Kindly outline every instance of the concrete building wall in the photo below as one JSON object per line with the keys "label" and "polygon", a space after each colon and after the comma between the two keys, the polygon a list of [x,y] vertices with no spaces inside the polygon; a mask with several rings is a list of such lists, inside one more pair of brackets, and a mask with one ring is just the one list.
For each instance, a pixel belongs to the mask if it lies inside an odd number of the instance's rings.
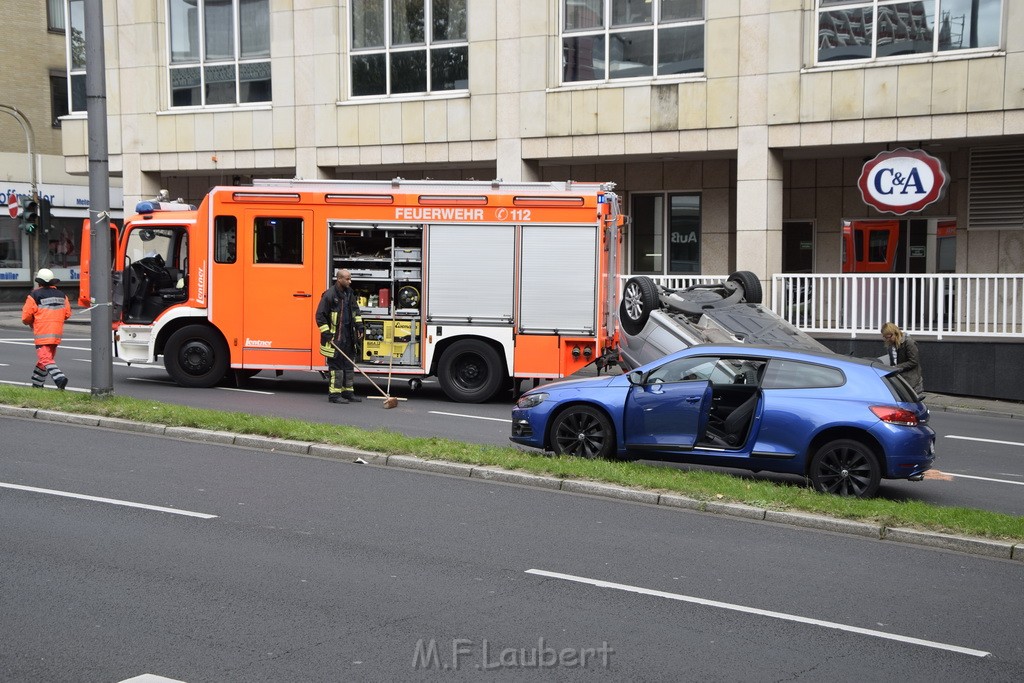
{"label": "concrete building wall", "polygon": [[[925,149],[944,160],[953,178],[944,199],[921,214],[958,220],[958,269],[977,272],[1020,272],[1021,230],[971,233],[967,211],[967,167],[971,147],[1024,142],[1024,3],[1004,1],[1004,39],[1002,48],[973,54],[953,53],[864,64],[815,65],[817,17],[813,0],[707,1],[705,73],[692,77],[600,84],[560,84],[559,3],[551,0],[473,0],[469,8],[469,93],[355,102],[348,97],[347,55],[348,3],[343,0],[270,0],[274,100],[266,106],[183,111],[170,108],[167,89],[165,3],[105,0],[111,171],[124,179],[126,204],[168,186],[172,194],[197,199],[209,186],[271,175],[312,178],[403,177],[603,180],[617,182],[623,194],[646,189],[702,192],[702,271],[709,273],[743,268],[766,274],[780,271],[783,221],[795,218],[813,220],[816,227],[814,268],[834,271],[839,263],[838,237],[842,220],[879,216],[858,197],[855,180],[865,159],[899,146]],[[87,169],[85,121],[65,121],[63,147],[69,172],[83,174]]]}

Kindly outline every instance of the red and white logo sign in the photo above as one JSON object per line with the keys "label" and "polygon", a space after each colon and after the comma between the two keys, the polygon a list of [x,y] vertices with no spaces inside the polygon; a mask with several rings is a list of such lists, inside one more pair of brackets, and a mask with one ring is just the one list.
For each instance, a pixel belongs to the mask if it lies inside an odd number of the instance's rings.
{"label": "red and white logo sign", "polygon": [[880,153],[864,165],[858,181],[858,185],[864,202],[880,211],[900,215],[920,210],[940,199],[950,180],[941,160],[922,151],[901,148]]}
{"label": "red and white logo sign", "polygon": [[10,218],[17,218],[21,209],[18,196],[12,192],[8,194],[7,202]]}

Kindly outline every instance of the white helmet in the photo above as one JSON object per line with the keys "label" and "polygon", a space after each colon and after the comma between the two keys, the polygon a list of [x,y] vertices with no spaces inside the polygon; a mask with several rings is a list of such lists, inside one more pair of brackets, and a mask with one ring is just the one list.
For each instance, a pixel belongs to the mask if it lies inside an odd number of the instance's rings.
{"label": "white helmet", "polygon": [[53,275],[55,274],[50,269],[42,268],[37,273],[35,277],[35,282],[44,285],[53,285],[57,284],[61,281]]}

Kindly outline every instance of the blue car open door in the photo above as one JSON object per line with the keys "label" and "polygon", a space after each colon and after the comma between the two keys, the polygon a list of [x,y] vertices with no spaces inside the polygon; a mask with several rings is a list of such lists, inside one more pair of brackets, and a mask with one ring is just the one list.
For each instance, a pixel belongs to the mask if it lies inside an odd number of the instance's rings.
{"label": "blue car open door", "polygon": [[625,403],[623,420],[624,428],[624,441],[627,448],[639,451],[648,450],[670,451],[690,450],[706,425],[712,398],[711,382],[704,380],[671,382],[653,382],[633,386]]}

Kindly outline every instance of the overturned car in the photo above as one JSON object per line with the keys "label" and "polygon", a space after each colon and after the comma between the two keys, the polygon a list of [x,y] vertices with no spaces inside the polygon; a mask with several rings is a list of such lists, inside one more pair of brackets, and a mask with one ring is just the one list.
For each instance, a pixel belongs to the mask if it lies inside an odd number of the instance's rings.
{"label": "overturned car", "polygon": [[828,348],[797,328],[780,316],[762,305],[762,286],[756,275],[749,271],[737,271],[722,282],[696,285],[681,289],[669,289],[644,276],[633,276],[625,283],[618,312],[620,364],[631,370],[679,350],[703,343],[739,342],[780,347],[806,351],[831,352]]}

